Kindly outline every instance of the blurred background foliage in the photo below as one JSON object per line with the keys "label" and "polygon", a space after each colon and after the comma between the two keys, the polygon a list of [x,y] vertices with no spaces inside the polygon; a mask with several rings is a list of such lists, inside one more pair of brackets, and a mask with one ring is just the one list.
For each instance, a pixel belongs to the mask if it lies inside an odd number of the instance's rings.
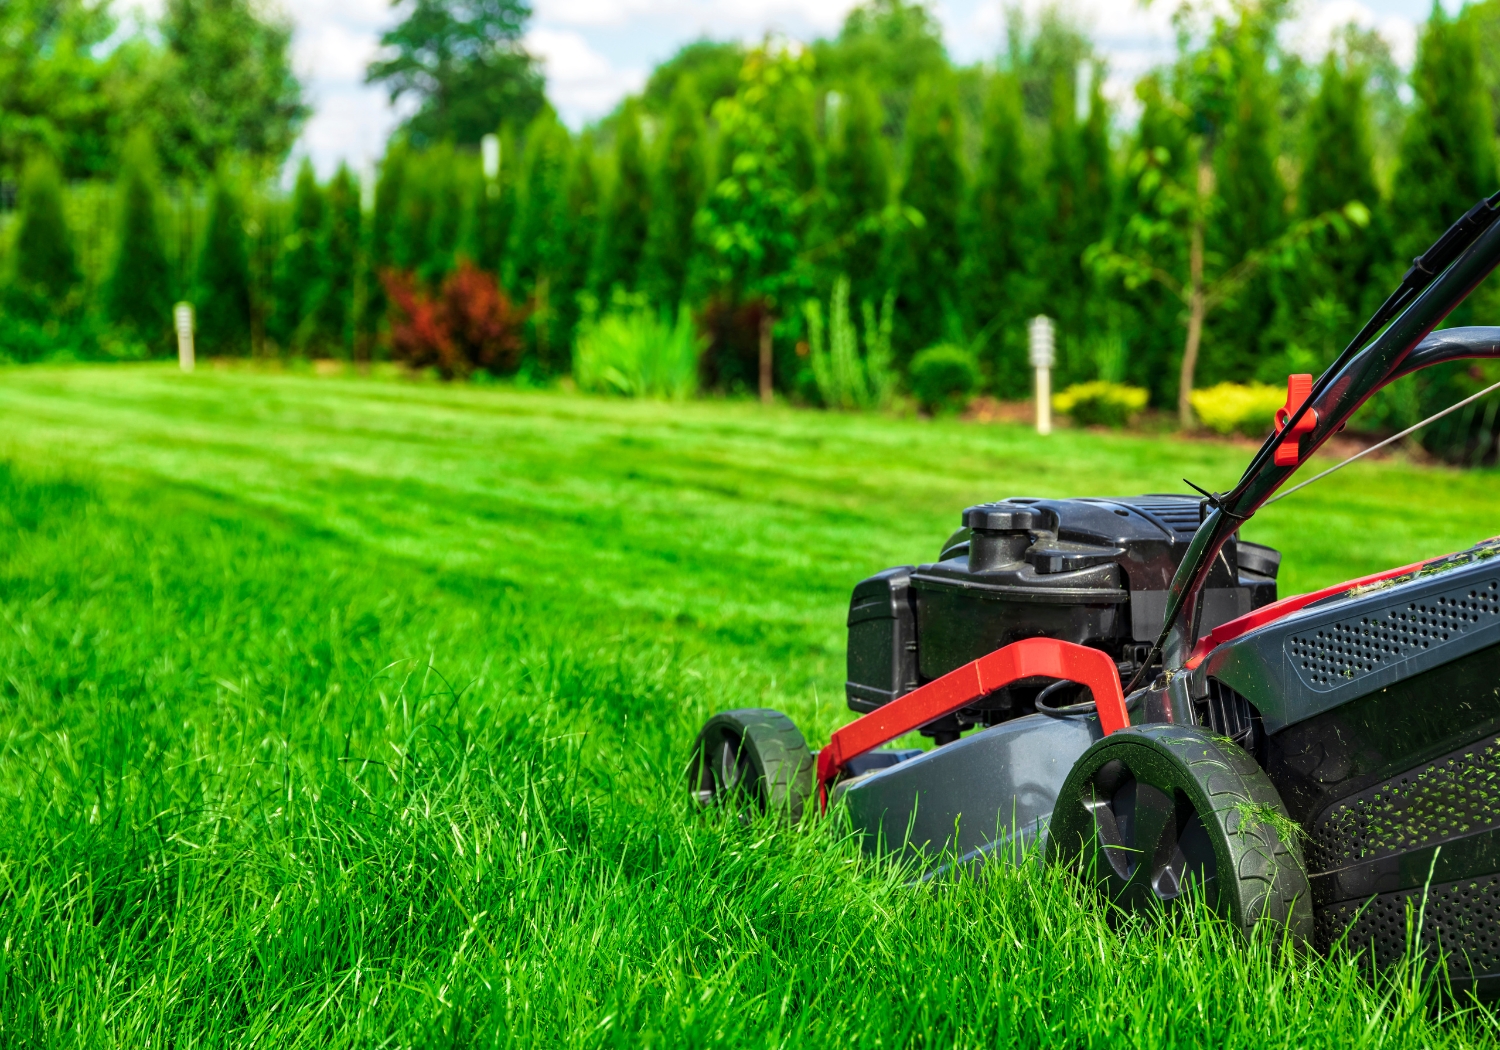
{"label": "blurred background foliage", "polygon": [[[1326,365],[1421,249],[1497,183],[1496,120],[1500,110],[1500,0],[1434,9],[1405,75],[1379,35],[1350,25],[1311,63],[1284,44],[1285,0],[1240,0],[1213,13],[1182,7],[1176,58],[1140,78],[1129,107],[1105,97],[1105,61],[1064,7],[1009,13],[1005,48],[989,61],[965,67],[950,61],[930,7],[904,0],[871,0],[851,10],[838,34],[808,43],[695,41],[656,68],[638,94],[580,133],[563,125],[547,102],[541,68],[520,42],[531,11],[518,0],[408,0],[367,77],[413,105],[374,172],[282,175],[308,108],[288,59],[290,24],[252,0],[170,0],[156,22],[122,21],[103,0],[13,0],[0,9],[0,353],[14,360],[140,358],[173,352],[164,305],[186,298],[198,306],[200,353],[445,361],[443,375],[518,374],[536,382],[572,374],[579,331],[676,332],[685,310],[700,338],[661,340],[663,355],[699,346],[699,391],[780,396],[838,407],[858,402],[817,379],[806,304],[828,303],[843,280],[850,318],[892,300],[889,366],[901,387],[915,393],[910,362],[931,346],[972,360],[975,391],[1011,400],[1029,395],[1025,321],[1039,312],[1057,318],[1057,388],[1098,381],[1140,388],[1158,410],[1190,405],[1194,387],[1269,382]],[[1366,407],[1360,425],[1389,432],[1494,380],[1487,367],[1450,366],[1404,381]],[[1424,439],[1432,450],[1466,462],[1495,458],[1495,411],[1481,403],[1438,424]],[[401,305],[430,304],[507,329],[452,344],[515,347],[461,363],[420,340],[437,330]],[[1488,284],[1451,320],[1470,324],[1493,315],[1500,299]],[[1205,306],[1193,318],[1193,273]],[[621,323],[600,326],[624,302]]]}

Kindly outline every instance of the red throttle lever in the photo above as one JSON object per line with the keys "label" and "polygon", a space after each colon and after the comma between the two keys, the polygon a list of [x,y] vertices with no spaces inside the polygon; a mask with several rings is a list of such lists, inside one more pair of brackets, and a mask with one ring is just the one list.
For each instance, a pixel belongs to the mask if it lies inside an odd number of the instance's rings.
{"label": "red throttle lever", "polygon": [[1277,409],[1275,415],[1275,425],[1282,433],[1273,458],[1276,466],[1296,466],[1300,461],[1300,436],[1313,430],[1318,422],[1318,414],[1315,409],[1307,411],[1290,430],[1285,430],[1288,420],[1305,404],[1311,393],[1314,377],[1309,374],[1294,374],[1288,376],[1286,405]]}

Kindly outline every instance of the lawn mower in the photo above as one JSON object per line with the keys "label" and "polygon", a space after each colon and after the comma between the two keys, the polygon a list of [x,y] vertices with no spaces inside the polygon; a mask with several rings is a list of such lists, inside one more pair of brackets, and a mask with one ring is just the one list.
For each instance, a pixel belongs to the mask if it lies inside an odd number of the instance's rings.
{"label": "lawn mower", "polygon": [[[907,852],[933,872],[1034,848],[1048,864],[1073,865],[1123,909],[1170,908],[1197,894],[1240,929],[1276,922],[1295,940],[1325,949],[1340,941],[1385,963],[1405,954],[1408,911],[1419,917],[1421,949],[1446,956],[1454,987],[1493,997],[1500,983],[1500,540],[1278,601],[1279,551],[1240,539],[1239,529],[1376,391],[1403,376],[1448,361],[1500,357],[1500,328],[1433,329],[1500,263],[1500,194],[1476,205],[1411,266],[1401,283],[1322,377],[1292,376],[1273,430],[1231,492],[1108,498],[1008,498],[967,508],[933,563],[889,569],[855,585],[848,613],[847,706],[861,715],[814,753],[788,717],[770,709],[731,710],[711,717],[695,742],[688,778],[697,802],[781,810],[794,820],[842,804],[870,853]],[[932,739],[930,750],[886,747],[914,730]]]}

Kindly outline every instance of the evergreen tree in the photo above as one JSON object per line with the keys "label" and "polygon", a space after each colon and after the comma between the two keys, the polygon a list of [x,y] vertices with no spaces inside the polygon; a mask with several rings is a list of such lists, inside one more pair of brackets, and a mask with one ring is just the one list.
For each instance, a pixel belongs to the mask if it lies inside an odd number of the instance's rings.
{"label": "evergreen tree", "polygon": [[273,269],[274,309],[272,314],[269,335],[284,350],[303,350],[310,334],[307,326],[318,289],[324,281],[323,241],[325,236],[325,203],[310,160],[304,159],[299,169],[292,196],[288,228],[279,246]]}
{"label": "evergreen tree", "polygon": [[319,350],[331,350],[345,357],[352,351],[362,217],[358,182],[345,165],[341,164],[329,185],[326,198],[326,218],[321,246],[322,278],[313,298],[312,337]]}
{"label": "evergreen tree", "polygon": [[951,78],[924,79],[916,90],[907,127],[907,160],[901,195],[902,202],[922,215],[922,224],[910,227],[897,239],[893,272],[897,276],[899,354],[904,361],[921,348],[954,337],[960,304],[957,276],[961,257],[959,214],[967,192],[961,152],[962,132],[956,96]]}
{"label": "evergreen tree", "polygon": [[[1103,92],[1103,68],[1096,63],[1091,81],[1088,114],[1080,133],[1080,149],[1082,166],[1077,249],[1080,264],[1092,245],[1105,241],[1117,231],[1118,179],[1110,137],[1111,114]],[[1064,374],[1061,379],[1070,382],[1093,378],[1123,379],[1123,375],[1104,375],[1111,366],[1096,354],[1101,345],[1124,353],[1121,313],[1116,304],[1108,302],[1100,280],[1090,267],[1082,264],[1080,290],[1087,297],[1080,314],[1088,328],[1082,340],[1083,355],[1074,354],[1072,375]]]}
{"label": "evergreen tree", "polygon": [[549,106],[541,111],[526,131],[526,148],[522,159],[518,208],[506,264],[506,284],[515,291],[527,293],[532,305],[530,322],[533,354],[545,368],[554,364],[555,315],[552,284],[567,238],[568,217],[565,194],[571,146],[570,136]]}
{"label": "evergreen tree", "polygon": [[1056,319],[1059,334],[1056,379],[1061,385],[1094,377],[1096,366],[1088,352],[1089,347],[1108,335],[1117,322],[1103,307],[1092,271],[1083,262],[1088,247],[1108,238],[1115,191],[1109,136],[1109,111],[1101,91],[1102,75],[1096,66],[1090,89],[1088,115],[1081,124],[1076,120],[1073,78],[1060,76],[1053,87],[1054,108],[1049,123],[1050,248],[1045,297],[1041,307]]}
{"label": "evergreen tree", "polygon": [[[1278,133],[1276,87],[1265,69],[1268,44],[1259,39],[1259,26],[1247,22],[1240,27],[1235,46],[1230,103],[1214,160],[1219,205],[1206,233],[1206,249],[1228,260],[1239,260],[1270,243],[1286,229],[1286,192],[1276,167]],[[1243,381],[1259,374],[1263,356],[1271,356],[1273,326],[1266,323],[1276,312],[1272,275],[1263,272],[1250,279],[1208,325],[1199,383],[1206,385],[1223,380]]]}
{"label": "evergreen tree", "polygon": [[1096,65],[1091,82],[1087,117],[1079,132],[1080,194],[1077,204],[1078,230],[1078,245],[1080,250],[1106,237],[1115,207],[1116,186],[1109,132],[1111,120],[1108,104],[1102,93],[1103,70]]}
{"label": "evergreen tree", "polygon": [[[490,259],[487,267],[497,274],[505,272],[504,258],[517,212],[522,155],[520,141],[510,126],[506,125],[500,129],[501,156],[499,172],[493,190],[487,192],[492,207],[487,210],[483,233],[485,258]],[[585,257],[585,268],[592,261],[592,243]]]}
{"label": "evergreen tree", "polygon": [[1340,208],[1354,199],[1373,209],[1379,202],[1379,191],[1375,181],[1365,93],[1366,69],[1351,61],[1342,67],[1336,53],[1330,50],[1321,67],[1319,88],[1307,116],[1303,168],[1298,194],[1300,214],[1309,217]]}
{"label": "evergreen tree", "polygon": [[1076,114],[1075,76],[1069,71],[1056,74],[1051,92],[1051,109],[1048,119],[1044,188],[1046,235],[1041,251],[1043,263],[1040,310],[1058,321],[1057,359],[1060,371],[1067,371],[1072,363],[1072,353],[1084,327],[1080,309],[1085,285],[1081,254],[1084,246],[1084,223],[1079,211],[1083,192],[1082,142]]}
{"label": "evergreen tree", "polygon": [[[567,372],[572,364],[562,358],[571,347],[581,312],[580,297],[586,292],[591,251],[599,235],[601,199],[596,148],[592,134],[586,132],[574,150],[566,183],[565,206],[565,236],[553,283],[552,298],[557,319],[556,334],[553,345],[557,352],[557,361],[542,363],[560,372]],[[691,253],[691,229],[688,243],[680,248],[685,254]]]}
{"label": "evergreen tree", "polygon": [[[1177,102],[1166,91],[1160,74],[1150,74],[1138,83],[1135,90],[1142,107],[1121,190],[1122,213],[1128,217],[1120,238],[1126,246],[1148,248],[1165,271],[1178,274],[1187,270],[1187,247],[1173,238],[1153,236],[1156,229],[1172,228],[1179,204],[1168,190],[1192,186],[1199,148]],[[1171,405],[1176,401],[1183,348],[1182,327],[1183,303],[1157,281],[1139,284],[1123,302],[1121,335],[1132,352],[1126,366],[1126,380],[1149,389],[1154,404]]]}
{"label": "evergreen tree", "polygon": [[807,78],[796,78],[782,86],[772,95],[772,112],[783,140],[782,151],[784,164],[792,185],[802,197],[804,217],[811,214],[810,199],[818,190],[820,178],[820,162],[818,138],[816,93],[812,81]]}
{"label": "evergreen tree", "polygon": [[834,276],[842,274],[849,276],[852,302],[878,301],[884,293],[881,264],[885,224],[882,217],[891,200],[891,176],[889,154],[883,134],[884,114],[877,91],[864,79],[853,80],[843,92],[836,113],[828,157],[826,182],[829,199],[825,222],[830,245],[828,268]]}
{"label": "evergreen tree", "polygon": [[617,120],[612,181],[595,252],[591,285],[600,299],[607,299],[614,287],[634,289],[639,281],[641,260],[647,236],[652,203],[638,108],[635,99],[627,99]]}
{"label": "evergreen tree", "polygon": [[431,201],[430,223],[428,227],[425,260],[421,267],[422,276],[435,286],[454,268],[460,247],[467,200],[466,187],[472,181],[467,177],[478,165],[477,157],[458,154],[451,144],[445,143],[426,152],[425,182]]}
{"label": "evergreen tree", "polygon": [[510,154],[515,145],[512,137],[502,132],[500,139],[500,166],[494,177],[487,176],[481,167],[474,168],[466,188],[467,202],[459,250],[485,272],[502,275],[511,215],[514,208],[514,192],[510,185],[516,180],[511,170],[517,166],[517,159]]}
{"label": "evergreen tree", "polygon": [[930,5],[910,0],[866,0],[850,9],[836,39],[816,42],[813,47],[818,69],[837,82],[848,82],[858,78],[870,78],[897,130],[905,126],[917,86],[926,78],[945,76],[952,69],[942,40],[942,27]]}
{"label": "evergreen tree", "polygon": [[115,260],[102,290],[102,299],[106,317],[160,354],[169,351],[172,345],[172,277],[159,220],[159,200],[156,163],[149,135],[138,130],[127,143],[119,186],[118,240]]}
{"label": "evergreen tree", "polygon": [[248,249],[242,204],[228,176],[221,172],[212,185],[205,233],[198,261],[196,294],[198,346],[209,354],[244,354],[250,347],[252,309]]}
{"label": "evergreen tree", "polygon": [[707,187],[706,125],[694,78],[688,74],[679,78],[673,91],[658,149],[650,226],[645,253],[645,283],[654,302],[674,311],[683,294],[691,261],[694,219]]}
{"label": "evergreen tree", "polygon": [[1392,214],[1399,217],[1398,258],[1407,259],[1421,253],[1453,222],[1481,198],[1496,191],[1496,165],[1488,101],[1479,78],[1476,36],[1472,25],[1464,19],[1450,20],[1437,2],[1420,40],[1417,59],[1411,77],[1415,103],[1403,136],[1393,188]]}
{"label": "evergreen tree", "polygon": [[[1480,199],[1496,191],[1497,174],[1489,103],[1479,75],[1475,25],[1465,18],[1450,19],[1437,2],[1419,42],[1417,59],[1411,77],[1415,103],[1403,136],[1392,194],[1391,214],[1400,224],[1397,233],[1398,260],[1420,255],[1452,223]],[[1415,388],[1405,407],[1387,405],[1387,426],[1407,425],[1479,388],[1461,363],[1424,371],[1409,381]],[[1449,456],[1492,454],[1496,437],[1472,408],[1445,418],[1422,432],[1425,447]],[[1448,315],[1447,325],[1473,324],[1477,299],[1491,303],[1499,293],[1492,277],[1479,292]],[[1400,274],[1400,264],[1391,267],[1389,287]]]}
{"label": "evergreen tree", "polygon": [[373,207],[366,258],[366,275],[358,352],[362,356],[368,356],[371,338],[378,331],[387,309],[382,274],[395,263],[395,234],[408,158],[407,147],[399,138],[389,144],[386,155],[380,164],[375,183]]}
{"label": "evergreen tree", "polygon": [[79,284],[80,275],[71,232],[65,219],[62,178],[56,163],[46,154],[36,154],[29,159],[23,176],[19,197],[19,226],[14,243],[14,276],[20,292],[29,301],[33,313],[53,317],[72,308],[71,296]]}
{"label": "evergreen tree", "polygon": [[390,238],[391,264],[396,268],[415,272],[425,278],[434,277],[434,217],[441,191],[442,172],[434,171],[433,151],[412,151],[406,155],[401,190]]}
{"label": "evergreen tree", "polygon": [[1341,237],[1326,232],[1315,238],[1309,260],[1293,281],[1281,281],[1281,295],[1287,315],[1286,337],[1293,356],[1287,371],[1319,371],[1331,362],[1363,320],[1389,291],[1382,287],[1389,249],[1385,241],[1385,218],[1375,177],[1366,106],[1366,68],[1352,59],[1343,65],[1332,51],[1322,65],[1319,88],[1307,114],[1298,207],[1301,217],[1311,218],[1358,201],[1373,213],[1369,227],[1348,229]]}
{"label": "evergreen tree", "polygon": [[972,331],[988,333],[986,352],[993,388],[1004,396],[1024,397],[1031,377],[1026,357],[1025,320],[1036,312],[1037,280],[1034,255],[1043,232],[1018,83],[1011,75],[993,76],[986,104],[978,170],[966,229],[965,286],[967,297],[965,307]]}

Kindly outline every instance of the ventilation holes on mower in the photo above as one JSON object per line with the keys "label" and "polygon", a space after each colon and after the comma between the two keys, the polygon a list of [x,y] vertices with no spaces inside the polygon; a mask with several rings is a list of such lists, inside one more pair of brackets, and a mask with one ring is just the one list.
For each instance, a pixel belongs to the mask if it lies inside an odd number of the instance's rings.
{"label": "ventilation holes on mower", "polygon": [[1430,886],[1423,909],[1424,887],[1380,894],[1369,900],[1348,901],[1318,910],[1316,941],[1325,950],[1347,931],[1347,946],[1355,952],[1370,949],[1378,961],[1389,963],[1399,959],[1406,950],[1408,913],[1414,918],[1422,910],[1425,919],[1418,940],[1428,961],[1435,961],[1440,951],[1445,953],[1456,977],[1466,970],[1480,974],[1500,969],[1500,876],[1490,875]]}
{"label": "ventilation holes on mower", "polygon": [[1327,871],[1383,856],[1406,852],[1500,825],[1500,737],[1491,737],[1375,786],[1351,798],[1340,801],[1315,820],[1310,831],[1307,854],[1310,871]]}
{"label": "ventilation holes on mower", "polygon": [[1389,664],[1450,640],[1478,625],[1493,622],[1500,614],[1500,581],[1491,581],[1487,587],[1412,603],[1366,616],[1356,621],[1340,622],[1325,626],[1313,634],[1293,636],[1288,642],[1289,652],[1308,684],[1327,688],[1358,679]]}

